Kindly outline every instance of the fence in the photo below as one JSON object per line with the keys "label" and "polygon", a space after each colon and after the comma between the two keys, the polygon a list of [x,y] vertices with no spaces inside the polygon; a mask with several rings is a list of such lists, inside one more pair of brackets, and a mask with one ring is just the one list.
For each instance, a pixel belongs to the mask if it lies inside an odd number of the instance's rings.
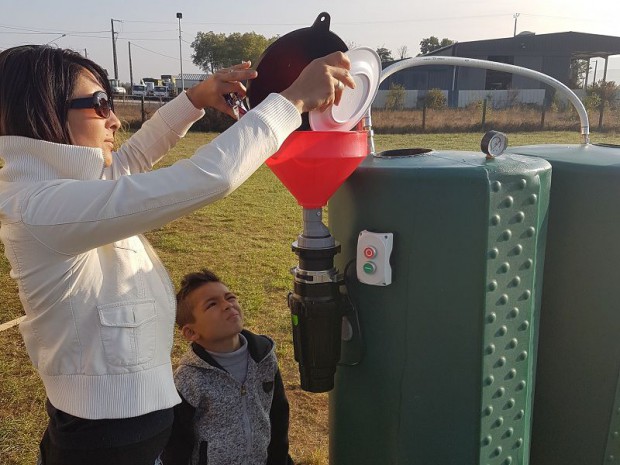
{"label": "fence", "polygon": [[[439,132],[483,130],[491,126],[496,129],[511,130],[571,130],[579,127],[579,120],[574,109],[565,97],[556,93],[552,99],[546,98],[546,91],[542,89],[525,89],[521,90],[489,90],[441,91],[446,98],[449,107],[442,109],[434,109],[426,108],[425,101],[426,91],[405,91],[404,108],[399,111],[388,111],[384,109],[389,91],[381,90],[373,102],[373,127],[380,132],[398,133],[417,132]],[[618,98],[614,103],[588,109],[591,129],[604,131],[620,131],[620,111]],[[583,100],[586,96],[584,91],[578,90],[574,92]]]}
{"label": "fence", "polygon": [[[570,104],[560,98],[555,98],[553,105],[549,108],[536,102],[544,101],[544,90],[537,89],[528,91],[459,91],[459,105],[453,108],[437,109],[425,108],[423,102],[424,91],[407,91],[404,111],[384,111],[386,91],[380,91],[373,103],[373,127],[377,132],[390,133],[447,132],[463,132],[484,130],[489,128],[514,131],[555,130],[579,130],[579,120],[576,113]],[[126,128],[136,129],[161,106],[166,103],[166,99],[151,99],[137,100],[127,97],[115,101],[115,111]],[[607,131],[620,131],[620,110],[616,105],[604,108],[603,113],[595,108],[589,111],[591,129]],[[214,110],[207,109],[205,117],[193,126],[194,130],[210,132],[222,132],[235,122],[232,118]],[[448,96],[448,92],[444,90],[444,95]]]}

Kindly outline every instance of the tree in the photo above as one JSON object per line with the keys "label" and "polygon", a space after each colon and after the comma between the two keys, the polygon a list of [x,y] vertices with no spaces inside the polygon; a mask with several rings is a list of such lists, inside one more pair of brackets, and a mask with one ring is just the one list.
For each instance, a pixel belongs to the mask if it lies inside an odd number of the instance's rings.
{"label": "tree", "polygon": [[390,50],[382,46],[383,47],[378,47],[376,51],[380,58],[382,63],[387,62],[394,61]]}
{"label": "tree", "polygon": [[603,81],[601,80],[588,86],[587,93],[588,97],[593,97],[593,100],[597,101],[596,109],[602,105],[606,107],[614,107],[616,104],[616,98],[620,89],[620,87],[613,81]]}
{"label": "tree", "polygon": [[568,86],[572,89],[578,89],[583,87],[583,85],[588,67],[588,61],[581,59],[574,59],[570,61],[569,81]]}
{"label": "tree", "polygon": [[397,49],[397,53],[399,57],[400,60],[408,58],[408,48],[405,44]]}
{"label": "tree", "polygon": [[420,48],[421,54],[426,54],[435,50],[451,45],[456,42],[450,39],[444,38],[440,41],[437,37],[433,36],[423,39],[420,43]]}
{"label": "tree", "polygon": [[384,107],[385,110],[395,111],[398,110],[402,110],[404,107],[406,95],[406,91],[403,85],[394,83],[391,83],[389,89],[386,99]]}
{"label": "tree", "polygon": [[273,37],[269,39],[259,34],[253,32],[247,33],[233,33],[229,35],[222,33],[217,34],[212,31],[207,32],[198,32],[194,40],[191,45],[194,50],[192,57],[192,62],[205,71],[212,73],[218,69],[230,66],[245,60],[249,60],[256,64],[261,54],[277,37]]}

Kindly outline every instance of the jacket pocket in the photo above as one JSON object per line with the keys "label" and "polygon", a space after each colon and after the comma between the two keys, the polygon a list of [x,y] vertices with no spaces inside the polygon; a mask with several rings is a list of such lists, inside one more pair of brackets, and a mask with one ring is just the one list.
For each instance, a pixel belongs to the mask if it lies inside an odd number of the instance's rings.
{"label": "jacket pocket", "polygon": [[156,347],[156,331],[157,327],[155,303],[154,299],[140,299],[118,303],[101,305],[97,307],[101,324],[101,337],[106,358],[109,363],[118,366],[132,366],[147,363],[153,358]]}

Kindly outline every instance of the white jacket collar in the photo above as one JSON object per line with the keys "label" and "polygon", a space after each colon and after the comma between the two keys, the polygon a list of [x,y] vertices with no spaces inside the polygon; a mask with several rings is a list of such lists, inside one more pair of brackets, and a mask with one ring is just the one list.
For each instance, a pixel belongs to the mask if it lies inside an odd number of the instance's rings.
{"label": "white jacket collar", "polygon": [[4,166],[0,171],[0,181],[22,182],[26,181],[43,181],[59,179],[91,180],[100,179],[104,169],[104,157],[101,149],[55,143],[18,136],[0,136],[0,158],[4,160]]}

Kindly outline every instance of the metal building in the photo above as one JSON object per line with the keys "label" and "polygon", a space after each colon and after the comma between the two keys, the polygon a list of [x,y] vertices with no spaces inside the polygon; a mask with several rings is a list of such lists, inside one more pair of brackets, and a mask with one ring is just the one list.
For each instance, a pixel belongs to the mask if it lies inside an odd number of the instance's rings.
{"label": "metal building", "polygon": [[[607,79],[608,57],[620,54],[620,37],[574,32],[553,33],[540,35],[529,32],[522,32],[514,37],[457,43],[434,51],[426,55],[456,56],[488,60],[516,65],[542,72],[571,87],[571,63],[575,60],[587,60],[589,65],[591,58],[603,58],[605,62],[604,70],[600,70],[596,80]],[[553,93],[545,92],[546,86],[540,82],[523,77],[497,71],[449,66],[429,66],[425,67],[407,69],[392,76],[381,84],[380,91],[388,91],[392,83],[401,84],[409,92],[416,91],[417,97],[422,97],[427,90],[435,88],[444,91],[451,106],[466,106],[470,97],[476,98],[494,91],[513,92],[518,91],[523,103],[531,103],[542,104],[544,98],[548,102]],[[585,82],[590,83],[594,80],[592,75],[586,75]]]}

